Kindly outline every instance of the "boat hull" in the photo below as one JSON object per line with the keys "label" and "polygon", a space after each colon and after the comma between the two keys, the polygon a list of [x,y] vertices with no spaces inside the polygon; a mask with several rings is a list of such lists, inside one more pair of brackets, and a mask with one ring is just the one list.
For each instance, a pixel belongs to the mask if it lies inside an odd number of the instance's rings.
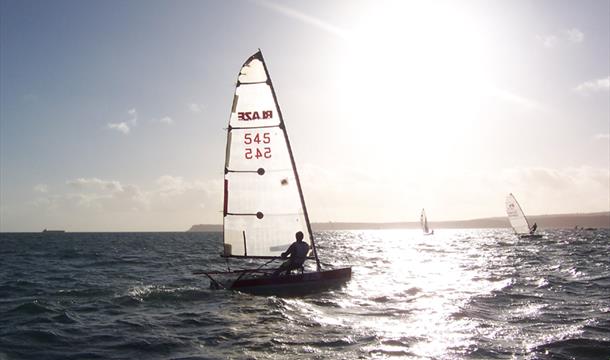
{"label": "boat hull", "polygon": [[323,271],[281,276],[264,276],[246,279],[235,280],[228,289],[256,295],[295,296],[300,296],[324,291],[333,288],[339,287],[351,279],[351,267]]}
{"label": "boat hull", "polygon": [[544,236],[541,234],[523,234],[518,236],[520,237],[518,238],[527,239],[541,238]]}

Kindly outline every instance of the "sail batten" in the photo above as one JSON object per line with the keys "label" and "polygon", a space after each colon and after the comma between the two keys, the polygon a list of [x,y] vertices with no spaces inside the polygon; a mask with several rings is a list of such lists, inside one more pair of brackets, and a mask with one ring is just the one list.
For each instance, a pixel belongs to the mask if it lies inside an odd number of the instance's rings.
{"label": "sail batten", "polygon": [[268,125],[266,126],[258,126],[240,127],[233,127],[229,130],[235,130],[252,129],[260,129],[269,128],[280,127],[280,125]]}
{"label": "sail batten", "polygon": [[305,239],[315,250],[315,246],[292,153],[280,110],[270,77],[260,50],[245,62],[239,73],[227,133],[227,146],[225,166],[225,196],[223,228],[225,248],[225,256],[232,257],[236,256],[243,257],[247,250],[247,257],[270,258],[278,257],[295,239],[295,232],[302,231]]}

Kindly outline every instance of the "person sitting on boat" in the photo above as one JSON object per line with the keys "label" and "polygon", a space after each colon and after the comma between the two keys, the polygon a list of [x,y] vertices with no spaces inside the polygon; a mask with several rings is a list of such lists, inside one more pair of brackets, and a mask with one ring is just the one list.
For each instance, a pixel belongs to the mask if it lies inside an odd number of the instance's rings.
{"label": "person sitting on boat", "polygon": [[530,234],[534,234],[537,228],[537,224],[535,223],[534,223],[531,228],[530,230]]}
{"label": "person sitting on boat", "polygon": [[290,254],[290,257],[280,265],[280,266],[273,274],[273,276],[277,276],[285,271],[287,276],[292,270],[301,268],[307,258],[307,255],[309,251],[309,245],[303,241],[304,235],[300,230],[295,235],[296,241],[292,243],[286,251],[281,254],[281,259],[286,259]]}

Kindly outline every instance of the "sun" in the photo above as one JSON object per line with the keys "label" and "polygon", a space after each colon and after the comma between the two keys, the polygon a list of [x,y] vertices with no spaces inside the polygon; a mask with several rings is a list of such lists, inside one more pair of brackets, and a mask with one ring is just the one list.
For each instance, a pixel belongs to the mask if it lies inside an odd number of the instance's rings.
{"label": "sun", "polygon": [[[398,163],[400,154],[425,151],[428,159],[442,159],[446,153],[453,151],[456,144],[462,142],[464,136],[477,137],[475,123],[480,121],[478,113],[491,82],[489,52],[493,51],[480,28],[475,16],[449,3],[441,7],[435,3],[421,2],[391,1],[371,4],[369,8],[362,9],[362,15],[350,33],[350,41],[344,57],[337,66],[337,81],[341,84],[339,97],[342,107],[348,110],[349,124],[346,128],[352,138],[384,150],[385,166]],[[418,165],[417,159],[410,165]]]}

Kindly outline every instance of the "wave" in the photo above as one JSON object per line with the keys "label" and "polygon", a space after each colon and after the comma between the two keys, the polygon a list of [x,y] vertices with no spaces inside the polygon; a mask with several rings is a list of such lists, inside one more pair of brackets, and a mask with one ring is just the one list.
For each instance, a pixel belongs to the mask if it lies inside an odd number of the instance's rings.
{"label": "wave", "polygon": [[58,334],[55,330],[39,330],[29,329],[27,330],[18,330],[6,333],[2,336],[11,339],[12,339],[19,343],[39,343],[59,345],[65,345],[69,343],[69,339],[68,338]]}
{"label": "wave", "polygon": [[35,315],[49,313],[56,313],[55,309],[52,309],[50,305],[40,302],[37,300],[33,300],[35,301],[28,302],[17,306],[11,310],[9,310],[9,313],[16,314],[20,314]]}
{"label": "wave", "polygon": [[63,360],[67,360],[96,359],[107,359],[108,357],[107,355],[103,354],[99,354],[95,352],[88,351],[86,352],[72,354],[66,355],[68,354],[62,354],[61,359]]}
{"label": "wave", "polygon": [[600,340],[583,338],[581,339],[570,339],[557,341],[538,346],[533,350],[536,352],[540,359],[569,359],[590,360],[606,359],[610,358],[610,341],[606,340]]}
{"label": "wave", "polygon": [[124,352],[127,358],[133,358],[129,353],[141,354],[142,352],[157,356],[161,354],[169,354],[185,346],[184,343],[176,339],[168,340],[167,338],[151,337],[152,338],[140,339],[136,339],[118,344],[108,346],[109,349],[116,350]]}
{"label": "wave", "polygon": [[107,296],[113,294],[113,290],[109,288],[104,288],[90,287],[92,288],[72,289],[66,289],[58,290],[56,294],[57,296],[62,297],[91,298],[98,298]]}
{"label": "wave", "polygon": [[388,356],[390,357],[394,356],[403,357],[413,357],[416,355],[415,354],[409,351],[403,350],[399,350],[377,349],[372,349],[368,351],[370,355],[376,355],[374,356],[380,355],[384,357]]}
{"label": "wave", "polygon": [[376,339],[376,337],[366,337],[358,339],[359,338],[355,339],[351,337],[345,337],[338,339],[326,339],[311,341],[293,341],[281,340],[273,339],[272,342],[282,345],[289,345],[308,346],[320,348],[329,347],[342,347],[351,346],[363,342],[367,342]]}
{"label": "wave", "polygon": [[183,302],[204,300],[210,298],[212,290],[193,287],[182,287],[174,288],[162,285],[139,285],[128,289],[126,294],[116,296],[115,300],[122,304],[126,305],[145,302]]}
{"label": "wave", "polygon": [[70,312],[63,311],[62,313],[55,316],[51,319],[56,323],[67,324],[72,324],[79,323],[77,319],[74,315],[69,313]]}

